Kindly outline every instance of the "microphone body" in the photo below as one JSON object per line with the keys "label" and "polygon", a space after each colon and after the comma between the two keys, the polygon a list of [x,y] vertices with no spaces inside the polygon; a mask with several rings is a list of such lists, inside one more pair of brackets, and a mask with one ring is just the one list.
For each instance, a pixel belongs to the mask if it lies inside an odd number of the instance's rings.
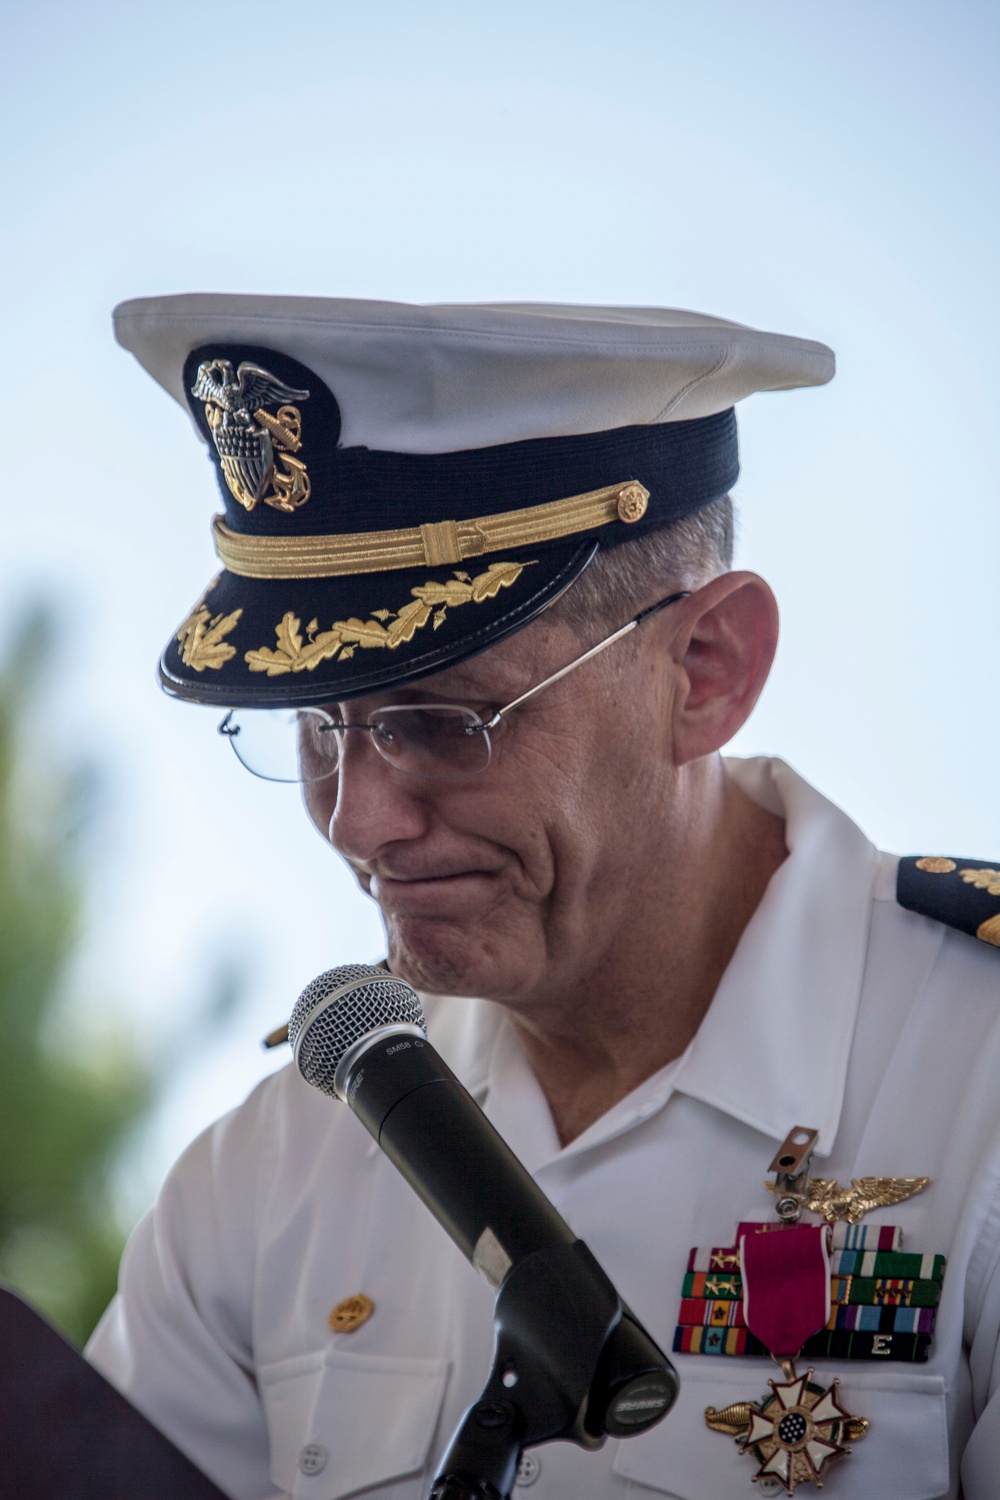
{"label": "microphone body", "polygon": [[577,1238],[446,1063],[423,1036],[392,1033],[382,1036],[375,1034],[347,1072],[345,1101],[467,1258],[498,1289],[511,1268],[536,1251],[574,1243]]}

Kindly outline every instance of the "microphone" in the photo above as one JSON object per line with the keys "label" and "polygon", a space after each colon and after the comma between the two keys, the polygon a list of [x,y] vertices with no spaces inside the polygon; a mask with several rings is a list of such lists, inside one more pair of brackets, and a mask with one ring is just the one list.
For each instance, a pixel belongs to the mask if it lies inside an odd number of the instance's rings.
{"label": "microphone", "polygon": [[[607,1434],[622,1437],[644,1432],[667,1414],[680,1385],[670,1362],[620,1299],[599,1264],[551,1203],[429,1041],[419,999],[412,987],[381,968],[350,964],[321,974],[302,992],[288,1025],[295,1063],[306,1082],[348,1105],[474,1267],[497,1292],[497,1347],[493,1378],[465,1421],[487,1428],[482,1412],[516,1407],[518,1446],[564,1436],[587,1447],[600,1447]],[[501,1477],[493,1477],[496,1493],[505,1494]],[[454,1457],[464,1426],[448,1454]]]}
{"label": "microphone", "polygon": [[474,1267],[498,1290],[511,1267],[539,1249],[575,1243],[576,1237],[427,1038],[418,995],[409,985],[382,970],[350,964],[321,975],[303,991],[288,1025],[295,1063],[306,1082],[347,1103]]}

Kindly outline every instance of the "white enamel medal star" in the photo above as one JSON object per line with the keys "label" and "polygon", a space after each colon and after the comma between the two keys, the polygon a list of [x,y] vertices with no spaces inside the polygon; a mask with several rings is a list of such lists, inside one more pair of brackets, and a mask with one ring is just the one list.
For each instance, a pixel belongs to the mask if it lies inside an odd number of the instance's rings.
{"label": "white enamel medal star", "polygon": [[786,1383],[769,1382],[772,1394],[757,1405],[742,1402],[717,1412],[710,1408],[706,1415],[707,1424],[716,1430],[728,1431],[738,1439],[741,1453],[751,1452],[761,1466],[752,1479],[771,1478],[780,1482],[789,1496],[799,1483],[812,1483],[821,1488],[829,1465],[835,1458],[851,1452],[844,1439],[856,1440],[864,1435],[869,1425],[866,1419],[852,1417],[840,1403],[838,1379],[826,1388],[811,1381],[812,1367],[801,1377],[796,1377],[791,1362],[785,1364]]}

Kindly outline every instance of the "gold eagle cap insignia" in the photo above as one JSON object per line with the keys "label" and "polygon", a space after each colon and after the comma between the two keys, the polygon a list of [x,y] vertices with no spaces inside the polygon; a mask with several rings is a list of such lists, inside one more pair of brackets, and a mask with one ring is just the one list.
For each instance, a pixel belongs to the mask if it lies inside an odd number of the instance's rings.
{"label": "gold eagle cap insignia", "polygon": [[[906,1200],[923,1191],[930,1183],[929,1177],[898,1178],[870,1176],[851,1180],[851,1187],[841,1187],[835,1179],[810,1178],[805,1190],[802,1206],[819,1215],[830,1225],[842,1219],[852,1225],[861,1222],[865,1215],[877,1208],[887,1207]],[[769,1182],[766,1187],[775,1194],[777,1187]]]}
{"label": "gold eagle cap insignia", "polygon": [[217,358],[200,363],[191,394],[205,405],[206,419],[221,462],[223,476],[232,495],[249,512],[262,500],[275,509],[290,514],[310,498],[311,485],[305,462],[293,456],[302,448],[302,417],[298,406],[287,403],[308,400],[310,391],[291,387],[263,367],[245,360],[235,369],[229,359]]}

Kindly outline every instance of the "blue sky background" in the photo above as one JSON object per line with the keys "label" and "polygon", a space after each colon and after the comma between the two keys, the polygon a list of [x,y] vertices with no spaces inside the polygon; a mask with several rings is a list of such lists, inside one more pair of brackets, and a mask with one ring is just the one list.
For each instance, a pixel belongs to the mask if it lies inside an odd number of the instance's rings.
{"label": "blue sky background", "polygon": [[[187,1059],[133,1166],[130,1193],[138,1203],[180,1145],[269,1068],[257,1044],[318,969],[381,953],[377,915],[305,824],[294,791],[253,782],[214,735],[215,714],[164,700],[153,676],[159,649],[210,577],[214,481],[186,417],[111,340],[109,309],[127,296],[190,290],[306,293],[413,300],[556,300],[687,306],[832,344],[839,374],[825,390],[755,397],[742,405],[741,559],[776,585],[785,628],[775,675],[737,750],[783,754],[887,848],[1000,858],[998,635],[998,212],[1000,8],[971,0],[847,0],[840,4],[669,0],[581,3],[263,4],[8,3],[3,9],[3,354],[0,399],[7,439],[0,558],[0,626],[7,634],[37,593],[56,601],[66,626],[45,731],[55,749],[87,752],[104,765],[107,788],[86,945],[70,997],[78,1026],[136,1025],[151,1051],[177,1043]],[[245,999],[220,1032],[184,1034],[216,972],[231,962],[243,966]]]}

